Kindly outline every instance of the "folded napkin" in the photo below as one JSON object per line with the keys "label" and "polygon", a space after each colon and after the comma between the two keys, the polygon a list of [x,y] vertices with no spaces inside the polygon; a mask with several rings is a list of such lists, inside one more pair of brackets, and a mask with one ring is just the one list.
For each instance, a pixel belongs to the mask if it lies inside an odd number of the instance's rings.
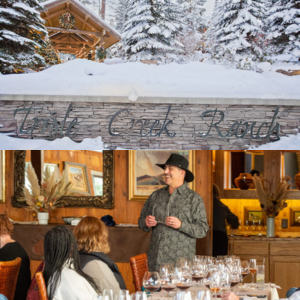
{"label": "folded napkin", "polygon": [[106,215],[102,217],[101,220],[103,222],[108,226],[114,226],[116,225],[115,221],[114,221],[112,216],[110,215]]}

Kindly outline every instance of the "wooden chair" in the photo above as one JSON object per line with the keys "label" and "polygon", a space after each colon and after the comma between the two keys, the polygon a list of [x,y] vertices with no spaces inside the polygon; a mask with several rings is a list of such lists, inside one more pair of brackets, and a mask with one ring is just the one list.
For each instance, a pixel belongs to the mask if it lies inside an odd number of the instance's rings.
{"label": "wooden chair", "polygon": [[39,296],[40,296],[40,300],[48,300],[46,284],[44,279],[43,274],[42,272],[37,272],[35,275],[36,281],[38,286]]}
{"label": "wooden chair", "polygon": [[8,300],[13,300],[14,298],[17,282],[19,272],[21,263],[21,258],[17,257],[15,260],[11,261],[4,262],[0,262],[0,294],[2,294],[6,296]]}
{"label": "wooden chair", "polygon": [[143,254],[138,255],[130,258],[130,265],[132,270],[135,288],[137,292],[142,290],[143,281],[143,277],[146,271],[148,271],[148,261],[147,256],[144,252]]}

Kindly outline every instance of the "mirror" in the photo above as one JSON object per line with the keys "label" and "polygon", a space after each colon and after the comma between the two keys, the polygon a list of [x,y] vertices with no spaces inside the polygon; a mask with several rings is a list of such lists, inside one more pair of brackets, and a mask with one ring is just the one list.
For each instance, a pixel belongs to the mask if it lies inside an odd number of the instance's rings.
{"label": "mirror", "polygon": [[[65,150],[57,151],[45,150],[42,154],[41,170],[48,166],[53,170],[57,167],[61,173],[66,169],[69,179],[72,183],[72,196],[67,196],[63,197],[66,203],[65,207],[95,207],[109,209],[114,208],[113,189],[113,150],[106,150],[100,152],[85,150],[80,151],[76,150]],[[14,195],[12,199],[12,206],[17,207],[22,207],[26,204],[23,198],[23,187],[25,183],[25,171],[26,167],[31,161],[30,154],[26,156],[26,150],[15,151],[14,178]]]}
{"label": "mirror", "polygon": [[225,184],[225,189],[234,189],[238,188],[235,183],[235,179],[238,178],[241,173],[249,173],[254,176],[255,172],[258,175],[264,172],[264,152],[255,150],[253,151],[225,151],[225,162],[228,167],[226,168],[227,174]]}
{"label": "mirror", "polygon": [[298,190],[297,183],[296,185],[295,175],[299,173],[300,171],[300,151],[283,151],[282,153],[283,157],[282,162],[283,162],[283,166],[282,170],[283,174],[281,174],[282,177],[287,176],[291,177],[290,178],[289,182],[291,185],[290,189],[293,189]]}

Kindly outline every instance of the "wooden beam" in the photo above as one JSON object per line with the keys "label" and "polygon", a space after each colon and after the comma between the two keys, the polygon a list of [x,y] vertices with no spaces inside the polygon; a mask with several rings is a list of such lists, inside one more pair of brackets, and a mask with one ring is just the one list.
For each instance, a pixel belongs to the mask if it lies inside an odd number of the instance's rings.
{"label": "wooden beam", "polygon": [[[61,10],[59,11],[54,13],[50,15],[46,15],[48,16],[43,19],[46,20],[47,20],[51,18],[61,14],[65,12],[67,12],[67,10]],[[52,28],[52,25],[51,26]]]}
{"label": "wooden beam", "polygon": [[48,31],[59,31],[63,33],[73,33],[84,34],[84,35],[88,34],[93,35],[99,37],[101,37],[101,33],[97,32],[88,31],[76,30],[62,28],[50,27],[46,27]]}
{"label": "wooden beam", "polygon": [[86,42],[74,41],[69,41],[55,40],[51,39],[52,44],[53,43],[60,44],[66,44],[70,45],[70,46],[74,44],[79,45],[87,44],[88,45],[94,45],[90,42]]}
{"label": "wooden beam", "polygon": [[77,18],[87,25],[93,30],[96,30],[94,31],[100,33],[98,30],[89,23],[79,16],[76,12],[71,9],[70,8],[70,13],[72,14]]}
{"label": "wooden beam", "polygon": [[[51,19],[49,19],[48,23],[49,23],[52,28],[53,26]],[[48,17],[49,16],[49,12],[47,11],[45,11],[45,13]]]}
{"label": "wooden beam", "polygon": [[87,23],[87,19],[88,21],[89,17],[87,14],[85,17],[85,22],[83,22],[83,25],[82,30],[86,30],[85,29]]}

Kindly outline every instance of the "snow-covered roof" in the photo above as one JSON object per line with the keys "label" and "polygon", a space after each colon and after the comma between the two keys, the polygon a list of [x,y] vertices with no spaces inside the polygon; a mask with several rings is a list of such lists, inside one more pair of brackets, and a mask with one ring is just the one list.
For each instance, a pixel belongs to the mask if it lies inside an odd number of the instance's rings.
{"label": "snow-covered roof", "polygon": [[63,64],[53,66],[46,70],[34,74],[0,75],[0,100],[38,100],[68,101],[67,98],[73,101],[108,102],[128,102],[133,101],[162,103],[166,102],[199,103],[255,104],[284,105],[300,105],[300,76],[287,76],[276,72],[277,69],[299,69],[299,65],[285,63],[269,64],[263,73],[234,69],[229,69],[221,65],[216,65],[210,62],[193,62],[186,64],[147,65],[142,63],[125,62],[121,60],[106,60],[106,63],[99,63],[87,60],[76,59]]}
{"label": "snow-covered roof", "polygon": [[69,2],[73,4],[89,15],[90,15],[91,18],[98,23],[100,23],[103,28],[108,32],[110,32],[116,36],[120,39],[121,39],[121,34],[115,29],[110,25],[107,23],[91,10],[86,6],[79,1],[75,0],[49,0],[42,3],[40,4],[49,9],[51,7],[67,2]]}

